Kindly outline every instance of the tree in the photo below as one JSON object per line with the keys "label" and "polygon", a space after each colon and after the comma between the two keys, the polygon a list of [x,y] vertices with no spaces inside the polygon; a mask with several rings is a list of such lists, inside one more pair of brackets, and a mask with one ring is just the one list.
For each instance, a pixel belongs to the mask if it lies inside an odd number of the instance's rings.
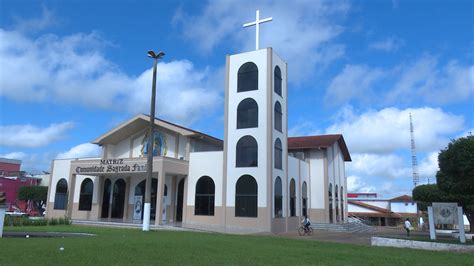
{"label": "tree", "polygon": [[40,210],[43,202],[46,202],[47,198],[48,187],[44,186],[23,186],[25,187],[20,187],[17,192],[18,195],[18,199],[27,201],[29,200],[33,201],[34,205],[37,210]]}
{"label": "tree", "polygon": [[420,185],[414,188],[412,194],[413,192],[413,198],[418,204],[419,209],[423,211],[427,211],[427,206],[430,206],[432,202],[447,202],[456,201],[452,196],[447,194],[442,191],[440,191],[437,184],[428,184],[424,185]]}
{"label": "tree", "polygon": [[470,134],[469,136],[453,140],[449,143],[448,147],[441,151],[438,157],[439,169],[436,176],[439,190],[453,197],[453,199],[461,205],[471,225],[471,232],[474,232],[474,136]]}

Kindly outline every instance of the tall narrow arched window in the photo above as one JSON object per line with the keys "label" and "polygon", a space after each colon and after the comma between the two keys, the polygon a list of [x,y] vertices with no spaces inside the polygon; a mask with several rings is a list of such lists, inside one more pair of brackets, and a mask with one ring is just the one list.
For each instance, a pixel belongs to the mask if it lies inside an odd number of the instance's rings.
{"label": "tall narrow arched window", "polygon": [[339,196],[338,198],[339,193],[338,189],[338,185],[336,185],[335,188],[335,208],[336,218],[336,222],[339,222]]}
{"label": "tall narrow arched window", "polygon": [[283,199],[282,190],[282,182],[280,177],[278,176],[275,181],[274,194],[274,216],[277,217],[281,217],[283,216],[282,203],[282,197]]}
{"label": "tall narrow arched window", "polygon": [[107,178],[104,183],[103,190],[102,199],[102,203],[101,218],[108,218],[109,216],[110,194],[111,196],[111,180]]}
{"label": "tall narrow arched window", "polygon": [[56,189],[54,205],[54,209],[65,210],[67,205],[68,189],[68,185],[66,179],[63,178],[58,181],[56,185]]}
{"label": "tall narrow arched window", "polygon": [[258,199],[258,193],[257,182],[252,176],[248,175],[242,175],[238,180],[236,184],[235,211],[235,217],[257,217],[257,213],[258,209],[257,207]]}
{"label": "tall narrow arched window", "polygon": [[290,216],[296,216],[296,193],[295,184],[295,180],[292,178],[290,182]]}
{"label": "tall narrow arched window", "polygon": [[341,211],[341,221],[344,221],[344,196],[343,191],[344,191],[342,186],[341,185],[340,191]]}
{"label": "tall narrow arched window", "polygon": [[282,82],[281,71],[279,67],[280,66],[276,66],[274,72],[274,90],[278,95],[282,96]]}
{"label": "tall narrow arched window", "polygon": [[258,146],[257,142],[254,137],[248,135],[243,137],[237,142],[236,151],[236,167],[254,167],[258,166]]}
{"label": "tall narrow arched window", "polygon": [[282,132],[282,109],[281,105],[278,101],[275,103],[274,110],[274,124],[275,130]]}
{"label": "tall narrow arched window", "polygon": [[251,62],[247,62],[240,67],[238,71],[237,93],[238,92],[243,92],[247,91],[258,90],[258,70],[257,66],[253,63]]}
{"label": "tall narrow arched window", "polygon": [[332,189],[332,184],[329,184],[328,196],[329,206],[328,210],[329,212],[329,222],[332,223],[333,223],[333,210],[332,212],[333,206]]}
{"label": "tall narrow arched window", "polygon": [[307,215],[307,197],[308,199],[307,192],[307,185],[305,181],[304,181],[302,185],[302,215],[305,216]]}
{"label": "tall narrow arched window", "polygon": [[79,203],[79,210],[83,210],[90,211],[92,206],[93,185],[93,181],[89,178],[85,178],[87,179],[84,179],[81,185]]}
{"label": "tall narrow arched window", "polygon": [[203,215],[212,216],[214,215],[215,197],[215,185],[213,179],[208,176],[203,176],[196,182],[195,203],[195,215]]}
{"label": "tall narrow arched window", "polygon": [[237,129],[244,128],[251,128],[258,127],[258,107],[257,103],[254,99],[250,98],[246,98],[239,103],[237,110]]}
{"label": "tall narrow arched window", "polygon": [[274,148],[275,159],[274,166],[277,169],[282,169],[282,157],[283,159],[282,152],[282,144],[279,138],[278,137],[275,141]]}

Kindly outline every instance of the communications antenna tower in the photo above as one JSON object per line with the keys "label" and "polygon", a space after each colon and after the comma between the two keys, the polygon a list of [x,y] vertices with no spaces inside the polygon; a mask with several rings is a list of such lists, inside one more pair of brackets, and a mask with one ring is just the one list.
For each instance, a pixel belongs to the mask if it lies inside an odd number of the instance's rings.
{"label": "communications antenna tower", "polygon": [[416,149],[414,135],[414,131],[413,127],[412,116],[410,112],[410,123],[411,143],[411,149],[412,161],[413,181],[414,187],[416,187],[419,181],[418,167],[417,164]]}

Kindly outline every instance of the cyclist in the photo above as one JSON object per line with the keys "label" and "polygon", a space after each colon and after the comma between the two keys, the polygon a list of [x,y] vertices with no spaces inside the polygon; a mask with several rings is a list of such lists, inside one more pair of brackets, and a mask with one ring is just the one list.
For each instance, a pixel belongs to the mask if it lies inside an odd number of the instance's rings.
{"label": "cyclist", "polygon": [[304,218],[301,223],[303,224],[305,232],[307,232],[309,230],[310,222],[309,217],[308,219],[307,215],[304,215]]}

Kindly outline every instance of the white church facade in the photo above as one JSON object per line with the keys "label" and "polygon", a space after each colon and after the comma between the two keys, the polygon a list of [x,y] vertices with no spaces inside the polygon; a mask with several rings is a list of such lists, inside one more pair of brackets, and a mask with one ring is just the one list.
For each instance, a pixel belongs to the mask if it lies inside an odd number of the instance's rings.
{"label": "white church facade", "polygon": [[[270,47],[226,57],[224,141],[199,132],[155,118],[154,152],[152,188],[151,217],[155,224],[171,224],[184,227],[223,232],[284,232],[297,230],[303,215],[307,215],[312,222],[327,223],[339,223],[347,220],[347,211],[345,163],[352,160],[342,135],[332,135],[297,137],[288,137],[288,111],[287,64]],[[143,218],[143,204],[146,173],[146,155],[148,116],[138,115],[92,141],[103,149],[101,157],[92,159],[84,158],[61,160],[54,160],[52,164],[50,186],[48,193],[47,217],[68,217],[74,220],[106,220],[141,223]]]}

